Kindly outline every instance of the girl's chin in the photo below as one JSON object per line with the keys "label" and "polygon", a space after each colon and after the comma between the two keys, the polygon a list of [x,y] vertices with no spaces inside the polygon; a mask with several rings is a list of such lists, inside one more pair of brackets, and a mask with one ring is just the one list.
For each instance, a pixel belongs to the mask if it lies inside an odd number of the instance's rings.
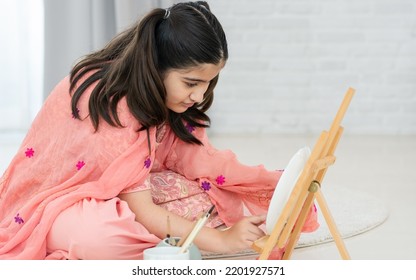
{"label": "girl's chin", "polygon": [[176,113],[183,113],[189,108],[185,107],[178,107],[180,106],[174,108],[170,108],[170,110]]}
{"label": "girl's chin", "polygon": [[188,106],[184,104],[177,104],[179,105],[168,107],[171,111],[172,111],[176,113],[183,113],[191,107],[193,106]]}

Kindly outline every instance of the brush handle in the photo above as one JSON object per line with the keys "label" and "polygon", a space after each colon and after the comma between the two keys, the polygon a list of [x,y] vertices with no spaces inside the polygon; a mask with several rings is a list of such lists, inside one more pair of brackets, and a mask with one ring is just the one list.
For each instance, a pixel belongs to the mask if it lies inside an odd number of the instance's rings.
{"label": "brush handle", "polygon": [[199,220],[198,221],[191,232],[186,239],[180,249],[179,253],[184,253],[189,247],[193,241],[196,237],[199,232],[203,227],[208,219],[207,216],[205,216]]}

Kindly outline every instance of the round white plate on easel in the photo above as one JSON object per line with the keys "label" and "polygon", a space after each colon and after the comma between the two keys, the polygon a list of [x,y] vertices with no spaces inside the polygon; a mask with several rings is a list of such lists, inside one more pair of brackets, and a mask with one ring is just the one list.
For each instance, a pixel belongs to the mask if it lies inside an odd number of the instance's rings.
{"label": "round white plate on easel", "polygon": [[310,147],[303,147],[296,152],[292,157],[287,166],[284,170],[277,184],[269,206],[266,218],[266,229],[269,234],[272,232],[275,225],[293,190],[300,175],[310,156],[311,152]]}

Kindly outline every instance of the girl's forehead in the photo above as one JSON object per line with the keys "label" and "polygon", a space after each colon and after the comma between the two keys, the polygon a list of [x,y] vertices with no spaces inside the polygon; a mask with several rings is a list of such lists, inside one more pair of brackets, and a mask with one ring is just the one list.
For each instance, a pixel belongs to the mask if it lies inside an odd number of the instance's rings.
{"label": "girl's forehead", "polygon": [[198,75],[207,76],[211,76],[215,77],[222,69],[223,68],[225,63],[222,62],[218,64],[210,64],[206,63],[200,64],[186,68],[178,69],[171,69],[181,75],[187,75],[191,74]]}

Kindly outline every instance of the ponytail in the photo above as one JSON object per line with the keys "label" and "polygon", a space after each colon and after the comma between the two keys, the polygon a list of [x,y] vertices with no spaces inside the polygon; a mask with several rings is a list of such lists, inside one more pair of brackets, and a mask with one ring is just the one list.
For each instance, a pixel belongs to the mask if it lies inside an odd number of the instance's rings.
{"label": "ponytail", "polygon": [[[98,82],[91,94],[89,102],[89,112],[94,128],[98,129],[100,117],[109,124],[115,126],[122,126],[117,113],[118,102],[125,96],[129,109],[133,115],[141,124],[143,130],[162,123],[167,119],[168,111],[164,104],[165,92],[163,81],[157,69],[157,54],[154,48],[154,31],[159,21],[163,19],[164,9],[155,9],[138,24],[133,26],[116,37],[102,50],[88,55],[71,70],[71,91],[75,90],[72,99],[72,111],[75,117],[80,118],[76,106],[83,92],[94,82]],[[91,71],[96,71],[77,88],[76,85],[80,78]]]}

